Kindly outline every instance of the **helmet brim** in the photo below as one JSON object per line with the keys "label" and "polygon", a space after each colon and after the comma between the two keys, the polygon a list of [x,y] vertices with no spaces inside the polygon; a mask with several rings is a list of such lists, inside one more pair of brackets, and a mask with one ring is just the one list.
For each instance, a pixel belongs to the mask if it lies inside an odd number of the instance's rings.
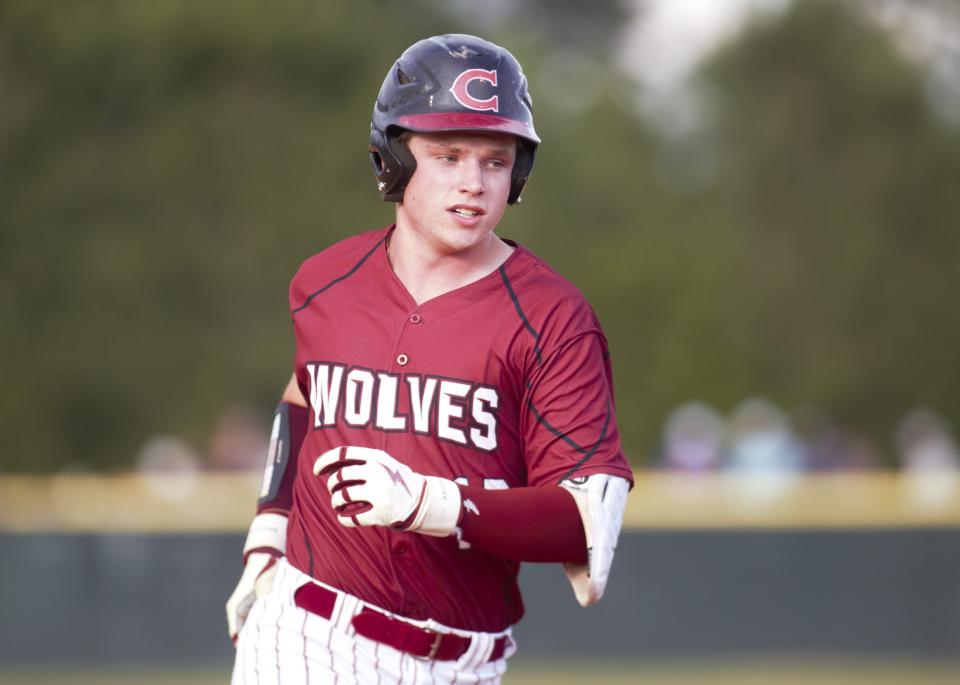
{"label": "helmet brim", "polygon": [[433,112],[400,116],[397,121],[398,126],[416,132],[473,131],[485,131],[515,135],[537,144],[541,142],[535,131],[529,126],[519,121],[494,115],[474,113],[447,113]]}

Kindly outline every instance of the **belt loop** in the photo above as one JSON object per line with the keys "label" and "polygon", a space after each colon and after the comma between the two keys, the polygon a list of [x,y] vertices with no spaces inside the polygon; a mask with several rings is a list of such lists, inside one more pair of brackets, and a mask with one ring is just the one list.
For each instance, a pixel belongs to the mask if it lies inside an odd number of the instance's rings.
{"label": "belt loop", "polygon": [[496,661],[504,657],[509,648],[511,648],[513,644],[512,636],[509,633],[498,638],[494,641],[493,646],[488,658],[488,661]]}
{"label": "belt loop", "polygon": [[363,603],[360,599],[342,592],[338,592],[338,600],[341,604],[341,609],[337,618],[337,627],[351,634],[355,633],[352,621],[353,617],[359,613],[363,607]]}
{"label": "belt loop", "polygon": [[488,657],[493,643],[493,639],[491,635],[480,633],[475,633],[469,640],[467,647],[457,660],[457,667],[463,669],[471,670],[479,667],[486,663]]}

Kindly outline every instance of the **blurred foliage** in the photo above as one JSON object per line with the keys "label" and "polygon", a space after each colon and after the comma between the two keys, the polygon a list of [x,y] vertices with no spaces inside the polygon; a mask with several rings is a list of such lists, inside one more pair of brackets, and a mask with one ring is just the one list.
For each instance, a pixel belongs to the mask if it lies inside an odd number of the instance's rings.
{"label": "blurred foliage", "polygon": [[788,404],[815,399],[845,423],[862,427],[884,440],[906,408],[926,403],[960,419],[955,379],[960,377],[960,360],[955,345],[960,338],[960,318],[951,313],[950,294],[960,292],[960,237],[955,224],[960,208],[960,132],[936,121],[924,98],[922,76],[893,52],[884,35],[864,31],[840,4],[800,3],[788,21],[771,29],[757,29],[717,58],[705,75],[720,91],[718,121],[713,139],[723,179],[706,198],[729,226],[735,227],[743,249],[731,293],[747,313],[738,324],[749,326],[753,380]]}
{"label": "blurred foliage", "polygon": [[[391,222],[393,207],[379,202],[365,155],[370,109],[385,71],[404,48],[422,36],[449,31],[480,32],[471,16],[439,2],[209,0],[204,3],[89,0],[54,4],[7,0],[0,5],[0,342],[2,470],[47,470],[74,462],[106,469],[127,466],[149,435],[174,432],[202,445],[218,412],[235,401],[272,408],[288,376],[292,344],[286,307],[287,281],[304,258],[348,234]],[[960,419],[960,398],[951,385],[960,374],[960,318],[950,314],[950,293],[960,292],[960,237],[950,226],[959,209],[960,135],[931,116],[923,98],[921,75],[898,56],[887,40],[832,2],[799,2],[782,21],[756,25],[720,53],[698,77],[713,103],[711,123],[694,141],[663,142],[631,111],[630,84],[608,66],[620,3],[600,3],[587,22],[570,2],[537,31],[532,11],[512,12],[481,28],[484,36],[511,47],[530,74],[542,147],[525,203],[508,211],[501,234],[518,239],[557,267],[588,295],[608,331],[617,379],[618,413],[627,452],[640,463],[655,447],[663,416],[678,403],[695,396],[727,409],[748,395],[765,394],[789,408],[808,401],[883,444],[900,414],[921,402]],[[555,36],[574,35],[579,21],[585,34],[610,33],[605,51],[586,39],[561,50]]]}

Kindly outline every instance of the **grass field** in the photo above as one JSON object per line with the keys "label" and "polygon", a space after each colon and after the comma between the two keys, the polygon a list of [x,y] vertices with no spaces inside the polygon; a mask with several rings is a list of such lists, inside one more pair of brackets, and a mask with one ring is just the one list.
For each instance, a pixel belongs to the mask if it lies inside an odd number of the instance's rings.
{"label": "grass field", "polygon": [[[954,685],[960,681],[960,658],[954,662],[904,661],[790,660],[765,659],[749,661],[710,660],[693,663],[550,663],[519,662],[511,668],[504,680],[505,685],[715,685]],[[229,665],[174,667],[164,666],[82,667],[37,667],[8,669],[0,664],[0,681],[5,685],[161,685],[215,685],[229,682]]]}

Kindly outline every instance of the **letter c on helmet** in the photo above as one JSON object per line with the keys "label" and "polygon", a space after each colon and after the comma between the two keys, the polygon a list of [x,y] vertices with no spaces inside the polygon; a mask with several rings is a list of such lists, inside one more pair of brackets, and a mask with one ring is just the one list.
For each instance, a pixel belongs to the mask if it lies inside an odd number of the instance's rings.
{"label": "letter c on helmet", "polygon": [[462,105],[467,108],[479,111],[498,111],[498,96],[494,95],[484,100],[475,99],[468,91],[468,85],[473,81],[478,80],[487,82],[494,86],[497,86],[497,71],[474,68],[463,71],[456,79],[450,89],[456,100]]}

